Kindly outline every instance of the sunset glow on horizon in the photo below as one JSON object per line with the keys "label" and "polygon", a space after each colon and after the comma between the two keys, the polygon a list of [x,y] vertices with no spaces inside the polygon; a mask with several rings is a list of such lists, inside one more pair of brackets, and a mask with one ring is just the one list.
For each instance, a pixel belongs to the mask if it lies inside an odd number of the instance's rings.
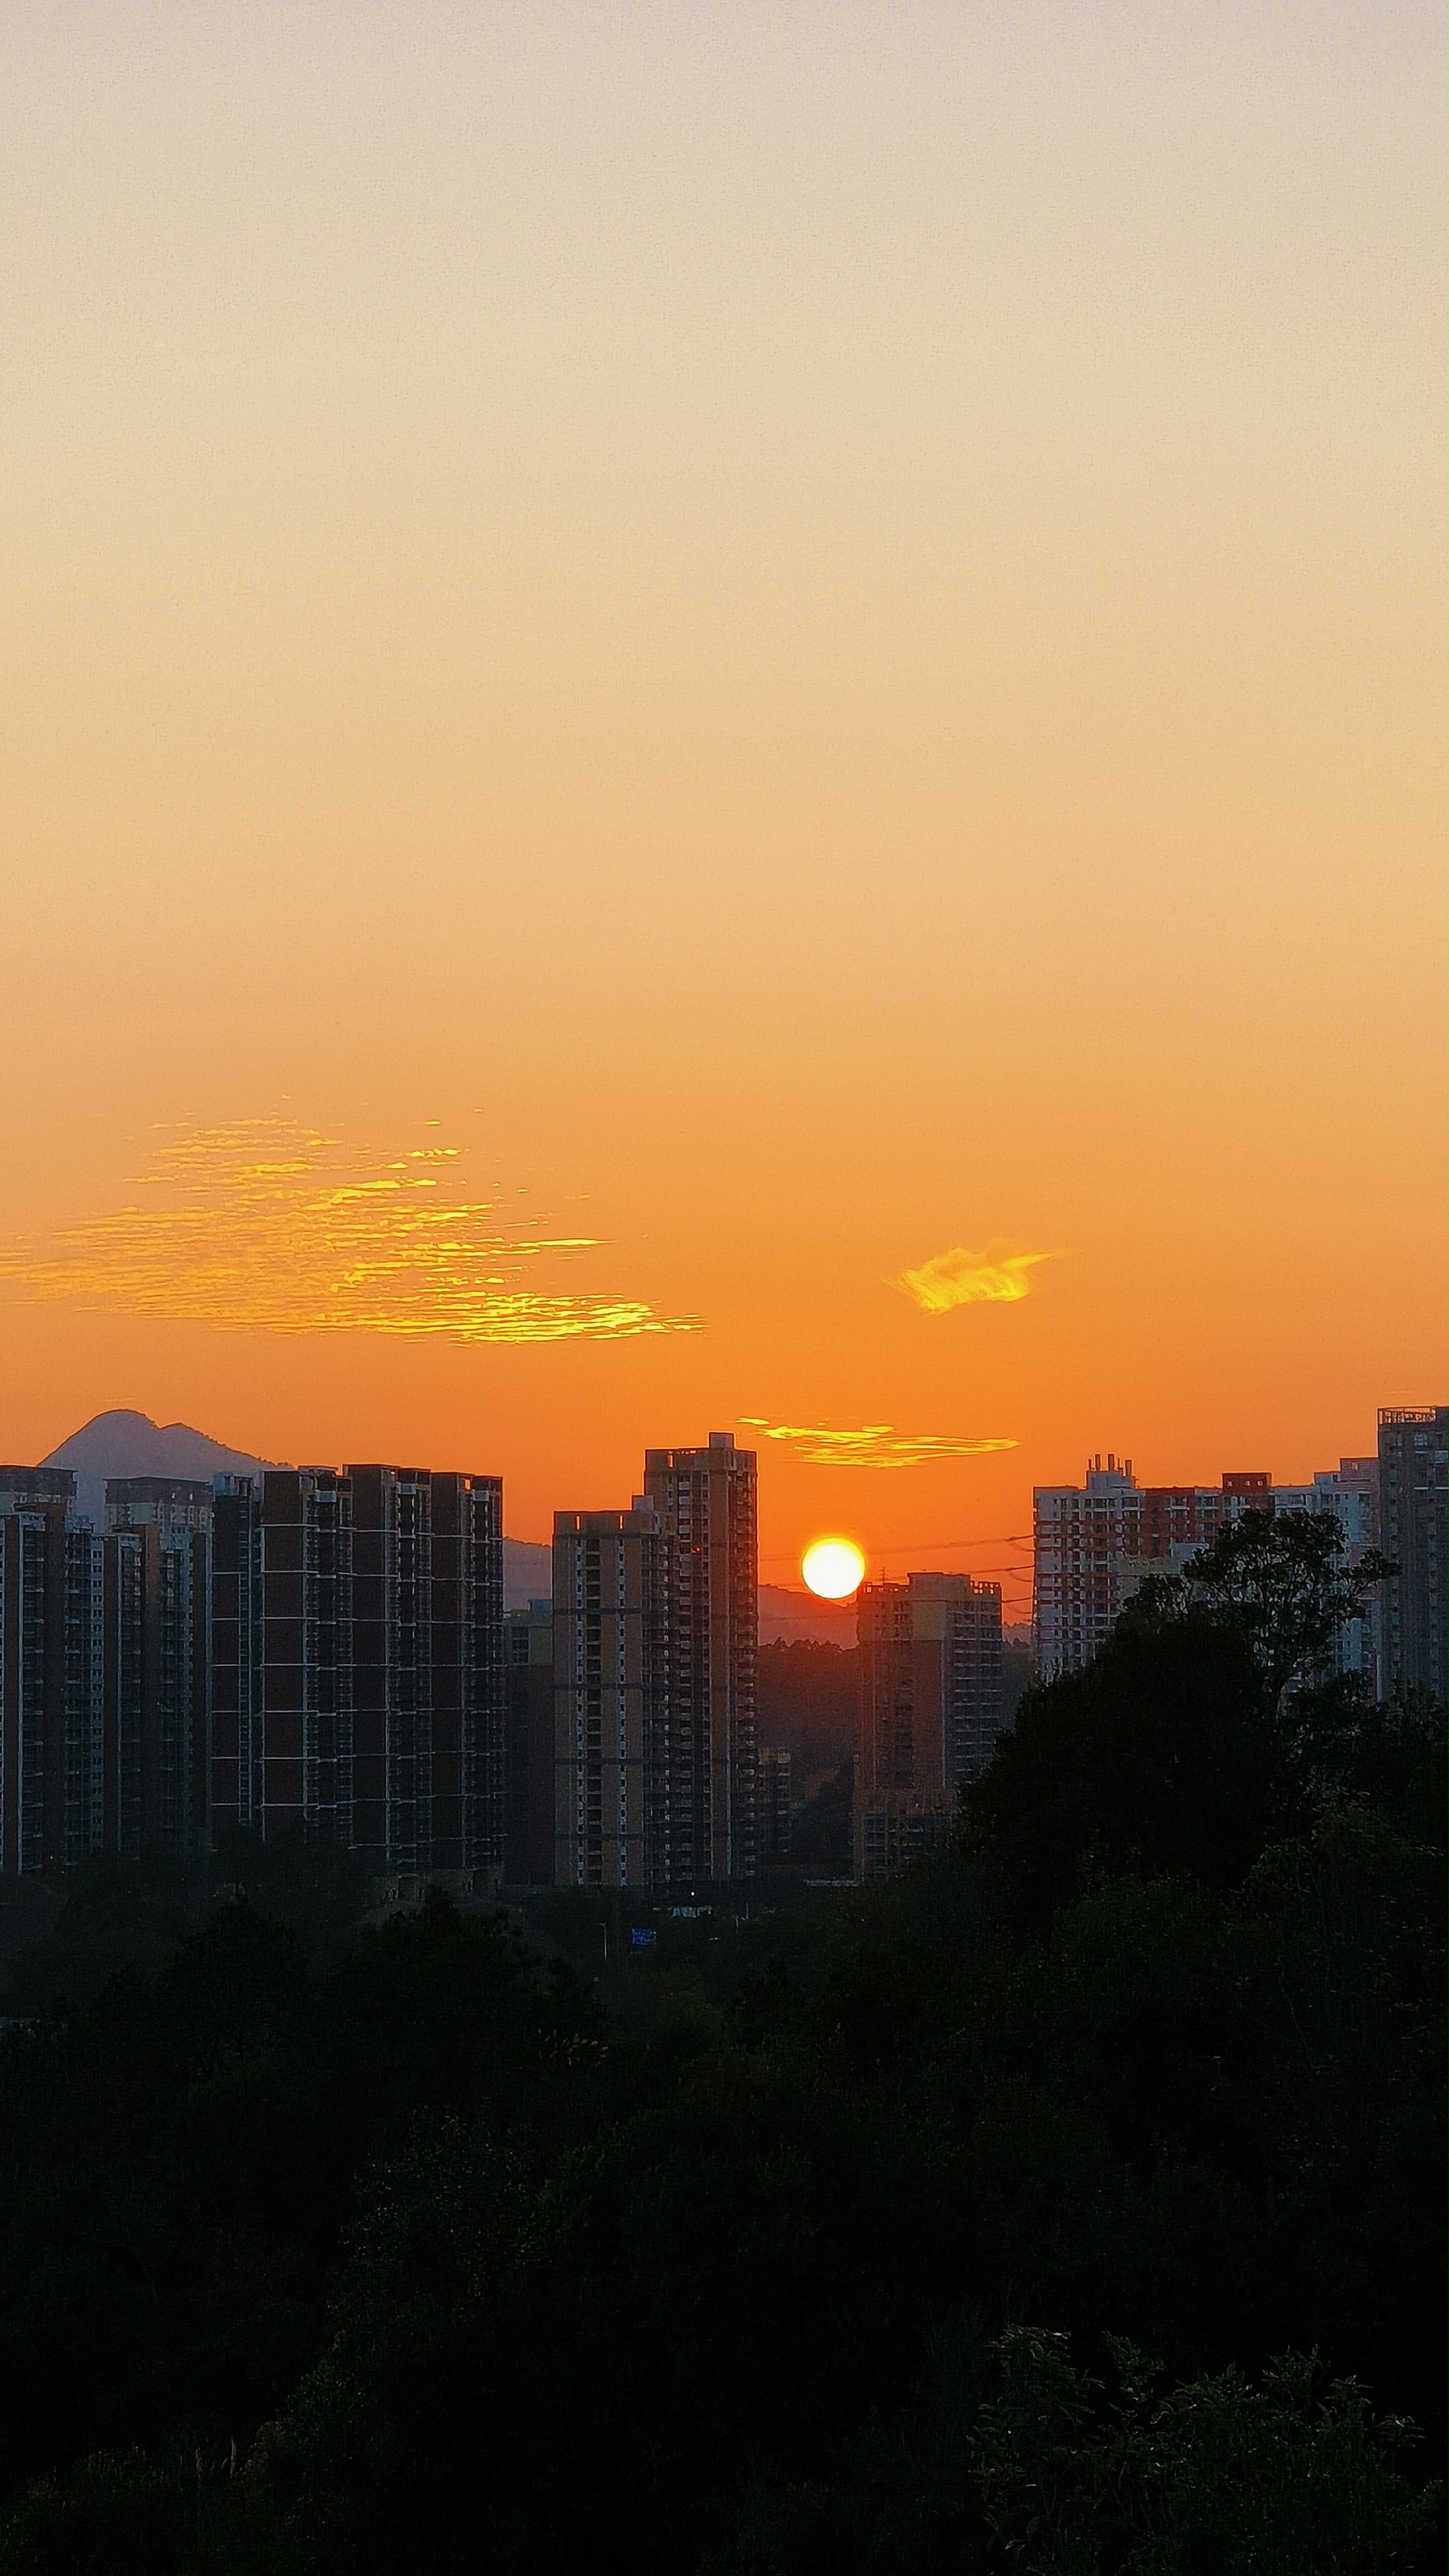
{"label": "sunset glow on horizon", "polygon": [[1373,1446],[1376,1407],[1443,1398],[1441,29],[1417,6],[955,5],[457,7],[120,0],[107,11],[20,11],[1,34],[7,447],[1,1297],[5,1458],[36,1461],[95,1412],[127,1405],[269,1459],[408,1458],[503,1474],[510,1534],[546,1538],[554,1509],[627,1504],[646,1448],[729,1427],[758,1452],[762,1577],[793,1588],[807,1541],[845,1520],[876,1565],[988,1572],[1026,1616],[1031,1492],[1111,1447],[1160,1482],[1257,1467],[1294,1480]]}

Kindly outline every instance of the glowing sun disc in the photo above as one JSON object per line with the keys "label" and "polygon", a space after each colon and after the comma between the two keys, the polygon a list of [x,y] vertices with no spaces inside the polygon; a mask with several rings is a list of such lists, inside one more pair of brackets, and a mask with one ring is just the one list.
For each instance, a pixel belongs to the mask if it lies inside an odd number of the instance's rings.
{"label": "glowing sun disc", "polygon": [[820,1598],[841,1601],[855,1592],[865,1574],[865,1559],[860,1549],[850,1539],[824,1538],[814,1542],[804,1551],[800,1570],[809,1589]]}

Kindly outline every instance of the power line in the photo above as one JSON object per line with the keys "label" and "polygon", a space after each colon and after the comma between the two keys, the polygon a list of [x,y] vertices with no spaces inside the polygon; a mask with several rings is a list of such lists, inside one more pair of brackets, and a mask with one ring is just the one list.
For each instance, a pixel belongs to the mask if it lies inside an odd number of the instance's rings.
{"label": "power line", "polygon": [[[882,1544],[875,1552],[880,1557],[931,1548],[941,1550],[1008,1545],[1031,1545],[1033,1533],[1004,1533],[988,1537],[918,1540]],[[759,1559],[763,1563],[780,1564],[797,1562],[794,1553],[776,1552]]]}

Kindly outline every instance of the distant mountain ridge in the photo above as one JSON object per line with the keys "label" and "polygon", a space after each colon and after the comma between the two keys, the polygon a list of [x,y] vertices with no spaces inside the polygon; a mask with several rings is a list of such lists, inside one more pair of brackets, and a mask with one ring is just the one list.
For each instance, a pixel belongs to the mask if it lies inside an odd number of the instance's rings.
{"label": "distant mountain ridge", "polygon": [[103,1526],[106,1479],[113,1477],[156,1476],[208,1481],[217,1473],[253,1474],[275,1464],[225,1446],[182,1422],[161,1426],[139,1411],[121,1408],[95,1416],[38,1463],[73,1469],[76,1475],[77,1507],[99,1527]]}
{"label": "distant mountain ridge", "polygon": [[550,1600],[552,1584],[552,1548],[548,1542],[524,1542],[505,1538],[503,1543],[505,1606],[509,1609],[524,1609],[533,1600]]}
{"label": "distant mountain ridge", "polygon": [[760,1644],[805,1642],[835,1645],[848,1651],[857,1643],[855,1599],[835,1603],[799,1589],[761,1584],[758,1590],[759,1640]]}

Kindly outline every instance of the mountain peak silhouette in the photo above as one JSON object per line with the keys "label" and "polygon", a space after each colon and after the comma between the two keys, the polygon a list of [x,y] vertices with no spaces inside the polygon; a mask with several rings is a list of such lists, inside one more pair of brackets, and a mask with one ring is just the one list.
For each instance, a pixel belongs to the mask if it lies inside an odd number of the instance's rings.
{"label": "mountain peak silhouette", "polygon": [[209,1481],[216,1472],[247,1474],[275,1464],[227,1446],[180,1422],[162,1426],[140,1411],[120,1407],[95,1416],[38,1463],[72,1468],[76,1475],[78,1509],[90,1517],[98,1528],[103,1525],[105,1484],[110,1477],[163,1476]]}

